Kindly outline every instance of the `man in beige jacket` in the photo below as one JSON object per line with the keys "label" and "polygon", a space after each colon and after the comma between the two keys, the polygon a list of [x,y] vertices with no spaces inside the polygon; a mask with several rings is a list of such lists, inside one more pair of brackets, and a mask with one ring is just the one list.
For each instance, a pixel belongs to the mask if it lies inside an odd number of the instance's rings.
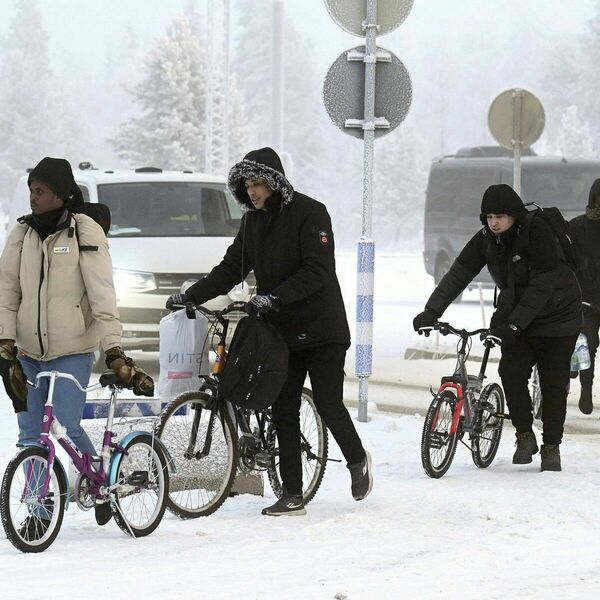
{"label": "man in beige jacket", "polygon": [[[46,157],[31,172],[28,179],[32,214],[21,217],[10,233],[0,259],[0,349],[4,355],[16,355],[15,342],[18,347],[18,358],[28,379],[33,382],[38,372],[55,370],[72,374],[84,388],[88,383],[99,342],[107,356],[107,366],[119,374],[123,384],[129,386],[135,376],[143,373],[120,349],[122,329],[117,308],[108,243],[102,227],[88,216],[76,212],[83,203],[82,194],[74,179],[70,164],[66,160]],[[54,414],[67,430],[68,435],[81,451],[97,454],[80,423],[86,396],[68,380],[60,379],[55,383]],[[39,437],[48,387],[48,379],[41,381],[38,388],[30,388],[27,397],[27,410],[18,413],[19,435],[18,446],[35,444]],[[109,505],[99,505],[96,512],[97,521],[102,525],[110,519]],[[152,380],[146,376],[143,381],[147,392]]]}

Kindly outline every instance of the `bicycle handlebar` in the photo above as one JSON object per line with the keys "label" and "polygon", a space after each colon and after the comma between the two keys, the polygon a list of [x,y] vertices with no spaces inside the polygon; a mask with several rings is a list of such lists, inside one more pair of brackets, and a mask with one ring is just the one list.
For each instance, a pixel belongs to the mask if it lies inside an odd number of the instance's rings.
{"label": "bicycle handlebar", "polygon": [[235,311],[243,311],[246,305],[246,302],[234,302],[230,304],[225,308],[221,310],[211,310],[201,305],[197,305],[192,302],[189,302],[183,305],[174,303],[173,308],[191,309],[191,310],[200,312],[206,316],[216,317],[217,319]]}
{"label": "bicycle handlebar", "polygon": [[463,338],[469,337],[482,334],[489,334],[489,328],[484,328],[471,331],[467,331],[464,329],[460,330],[455,328],[448,323],[439,321],[432,327],[419,328],[419,333],[423,332],[427,337],[431,331],[434,330],[439,331],[443,335],[453,334]]}
{"label": "bicycle handlebar", "polygon": [[71,380],[78,387],[81,392],[87,393],[94,390],[99,389],[103,387],[101,383],[92,384],[92,385],[85,388],[82,387],[77,379],[72,375],[67,373],[63,373],[58,371],[42,371],[37,374],[34,382],[27,380],[27,384],[31,387],[38,388],[39,386],[39,380],[42,378],[51,378],[54,374],[57,379],[62,378]]}

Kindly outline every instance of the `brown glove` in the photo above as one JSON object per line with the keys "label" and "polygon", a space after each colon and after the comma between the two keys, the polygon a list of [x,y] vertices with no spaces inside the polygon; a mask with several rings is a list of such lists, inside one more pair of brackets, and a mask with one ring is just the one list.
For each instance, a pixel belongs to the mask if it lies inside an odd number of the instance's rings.
{"label": "brown glove", "polygon": [[17,348],[13,340],[3,339],[0,342],[0,371],[6,391],[12,401],[14,410],[17,413],[27,410],[27,381],[20,362],[17,358]]}
{"label": "brown glove", "polygon": [[153,396],[154,392],[154,384],[153,379],[130,358],[125,355],[120,347],[115,347],[106,351],[106,365],[110,369],[117,375],[122,386],[133,390],[135,395]]}

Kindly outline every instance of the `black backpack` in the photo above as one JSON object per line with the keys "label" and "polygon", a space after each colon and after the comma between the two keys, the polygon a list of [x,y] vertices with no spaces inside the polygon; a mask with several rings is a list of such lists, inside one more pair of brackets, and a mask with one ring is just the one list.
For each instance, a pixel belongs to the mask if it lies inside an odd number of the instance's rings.
{"label": "black backpack", "polygon": [[83,214],[91,218],[101,226],[105,234],[108,234],[111,224],[111,215],[109,207],[107,205],[100,203],[93,203],[85,202],[76,206],[71,210],[75,214]]}
{"label": "black backpack", "polygon": [[547,207],[543,208],[534,203],[528,203],[524,206],[535,206],[534,210],[528,212],[526,219],[526,225],[530,226],[531,220],[536,216],[542,218],[552,231],[557,239],[562,250],[564,259],[571,269],[575,270],[577,266],[577,258],[574,246],[569,235],[569,225],[558,208],[554,207]]}
{"label": "black backpack", "polygon": [[238,324],[229,348],[228,358],[222,373],[219,385],[219,394],[225,399],[243,408],[262,410],[272,405],[278,396],[287,378],[289,351],[286,343],[276,327],[261,317],[249,316],[241,319]]}

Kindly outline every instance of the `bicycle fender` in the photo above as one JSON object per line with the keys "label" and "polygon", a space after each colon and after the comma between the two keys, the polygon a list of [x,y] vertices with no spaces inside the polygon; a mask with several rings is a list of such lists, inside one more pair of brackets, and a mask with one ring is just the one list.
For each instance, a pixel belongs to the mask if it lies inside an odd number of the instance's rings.
{"label": "bicycle fender", "polygon": [[[157,446],[162,450],[165,456],[170,473],[175,473],[176,471],[174,460],[163,442],[156,436],[149,432],[143,431],[132,431],[119,441],[119,445],[126,449],[129,444],[137,437],[142,435],[153,437],[154,443]],[[108,474],[108,486],[113,485],[117,483],[119,468],[124,454],[119,451],[114,451],[111,457]]]}

